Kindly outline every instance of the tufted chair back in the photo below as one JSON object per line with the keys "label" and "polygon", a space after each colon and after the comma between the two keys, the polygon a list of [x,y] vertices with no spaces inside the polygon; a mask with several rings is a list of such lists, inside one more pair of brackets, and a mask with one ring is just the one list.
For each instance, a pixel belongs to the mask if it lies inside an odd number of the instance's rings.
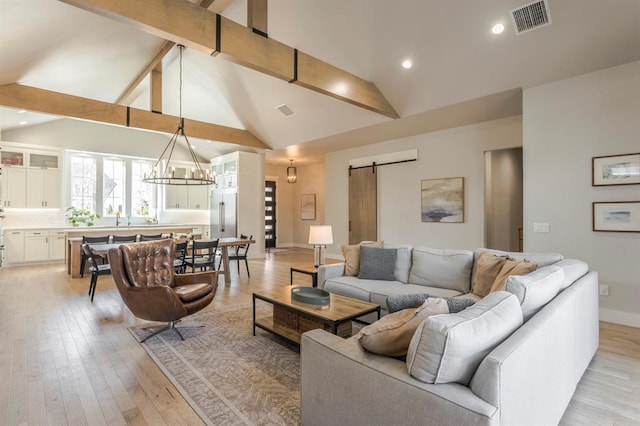
{"label": "tufted chair back", "polygon": [[170,239],[160,240],[130,244],[121,246],[121,250],[124,261],[125,272],[129,282],[134,287],[141,287],[174,286],[174,263],[175,243]]}

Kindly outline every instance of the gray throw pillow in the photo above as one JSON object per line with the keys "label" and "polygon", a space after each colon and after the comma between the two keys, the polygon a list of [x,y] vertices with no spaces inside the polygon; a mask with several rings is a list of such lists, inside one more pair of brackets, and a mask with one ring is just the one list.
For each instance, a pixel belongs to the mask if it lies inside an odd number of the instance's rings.
{"label": "gray throw pillow", "polygon": [[[436,296],[432,296],[427,294],[406,294],[402,295],[388,296],[386,300],[388,312],[391,313],[406,309],[420,307],[427,298],[441,298]],[[475,300],[468,298],[443,298],[447,303],[449,309],[449,313],[456,313],[461,311],[474,304]]]}
{"label": "gray throw pillow", "polygon": [[362,245],[360,248],[360,269],[358,278],[363,279],[382,280],[395,281],[395,266],[397,255],[397,250],[372,247]]}

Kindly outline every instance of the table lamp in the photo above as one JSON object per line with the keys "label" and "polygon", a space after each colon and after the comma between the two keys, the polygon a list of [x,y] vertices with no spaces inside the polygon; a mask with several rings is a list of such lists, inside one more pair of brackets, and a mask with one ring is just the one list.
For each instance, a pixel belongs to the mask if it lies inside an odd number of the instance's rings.
{"label": "table lamp", "polygon": [[309,229],[309,239],[308,243],[314,245],[314,266],[317,267],[320,265],[324,264],[324,254],[322,249],[325,248],[327,244],[333,244],[332,228],[331,226],[323,225],[311,225]]}

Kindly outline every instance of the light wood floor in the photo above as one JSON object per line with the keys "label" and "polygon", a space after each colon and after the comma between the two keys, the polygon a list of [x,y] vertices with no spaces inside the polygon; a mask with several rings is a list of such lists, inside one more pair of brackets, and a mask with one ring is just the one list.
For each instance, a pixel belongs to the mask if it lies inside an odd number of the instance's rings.
{"label": "light wood floor", "polygon": [[[69,279],[62,264],[44,266],[0,269],[0,425],[28,424],[32,425],[59,424],[77,425],[128,424],[143,425],[186,424],[203,424],[176,389],[128,332],[127,327],[140,323],[122,303],[110,276],[100,276],[94,303],[90,303],[87,295],[89,278]],[[640,329],[601,323],[601,347],[579,385],[562,423],[569,425],[640,424]],[[207,309],[251,301],[251,293],[257,289],[289,285],[289,265],[312,263],[312,251],[293,249],[250,262],[252,278],[248,279],[243,268],[239,277],[232,266],[232,284],[220,287],[214,301]],[[309,284],[310,277],[297,274],[293,277],[296,284]]]}

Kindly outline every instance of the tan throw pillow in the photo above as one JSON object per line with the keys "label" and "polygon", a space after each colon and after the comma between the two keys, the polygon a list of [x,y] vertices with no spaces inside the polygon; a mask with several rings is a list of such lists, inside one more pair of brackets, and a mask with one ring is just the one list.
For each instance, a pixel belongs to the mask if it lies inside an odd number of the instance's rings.
{"label": "tan throw pillow", "polygon": [[521,262],[516,261],[508,257],[501,270],[493,284],[489,292],[499,291],[503,289],[506,281],[509,276],[524,275],[528,274],[536,270],[538,265],[525,260]]}
{"label": "tan throw pillow", "polygon": [[349,276],[358,276],[360,269],[360,245],[366,245],[372,247],[384,247],[384,241],[376,241],[374,242],[363,242],[357,245],[342,245],[341,247],[344,259],[345,259],[345,270],[344,275]]}
{"label": "tan throw pillow", "polygon": [[362,348],[366,351],[381,355],[393,357],[400,357],[406,355],[412,337],[415,331],[422,322],[431,315],[444,314],[449,314],[449,308],[445,299],[441,298],[433,298],[429,297],[419,308],[406,309],[385,316],[381,319],[363,328],[355,337]]}
{"label": "tan throw pillow", "polygon": [[489,294],[493,285],[507,260],[507,256],[499,256],[489,253],[481,253],[477,261],[475,272],[472,283],[472,293],[480,297],[484,297]]}

